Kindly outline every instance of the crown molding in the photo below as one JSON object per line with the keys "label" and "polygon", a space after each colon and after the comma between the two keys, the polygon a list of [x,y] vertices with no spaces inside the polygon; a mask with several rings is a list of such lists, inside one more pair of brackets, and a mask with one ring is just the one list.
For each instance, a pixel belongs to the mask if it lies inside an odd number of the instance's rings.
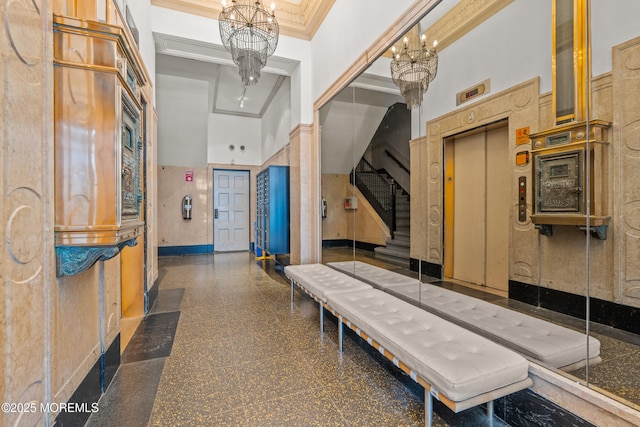
{"label": "crown molding", "polygon": [[[298,4],[291,3],[284,0],[275,0],[276,8],[276,18],[280,27],[280,34],[310,41],[333,5],[336,0],[307,0]],[[221,0],[151,0],[152,5],[201,16],[208,18],[217,20],[219,15],[222,10]]]}
{"label": "crown molding", "polygon": [[[427,37],[426,43],[427,47],[431,47],[434,40],[438,40],[437,51],[441,51],[472,30],[514,1],[512,0],[486,0],[482,1],[472,0],[462,0],[453,7],[441,18],[428,28],[422,30]],[[419,30],[417,25],[407,32],[410,47],[415,48],[421,45]],[[395,45],[398,50],[402,49],[402,40],[399,40]],[[392,55],[390,50],[385,52],[384,56],[391,57]]]}

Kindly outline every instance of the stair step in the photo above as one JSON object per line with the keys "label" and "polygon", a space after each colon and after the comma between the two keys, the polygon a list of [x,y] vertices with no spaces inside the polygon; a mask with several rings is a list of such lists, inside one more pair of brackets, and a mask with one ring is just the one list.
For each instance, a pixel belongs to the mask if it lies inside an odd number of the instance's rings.
{"label": "stair step", "polygon": [[398,251],[390,250],[384,247],[378,247],[374,249],[376,259],[384,260],[384,261],[392,263],[406,267],[409,267],[410,262],[408,257],[410,256],[408,252],[402,252]]}
{"label": "stair step", "polygon": [[382,246],[381,246],[374,248],[374,253],[379,253],[390,256],[394,256],[402,258],[404,257],[408,260],[410,254],[409,250],[399,250]]}
{"label": "stair step", "polygon": [[410,219],[408,218],[396,218],[396,226],[399,227],[405,226],[408,227],[410,226]]}
{"label": "stair step", "polygon": [[387,241],[386,248],[390,250],[409,253],[410,248],[409,244],[403,244],[399,242]]}
{"label": "stair step", "polygon": [[400,236],[396,233],[394,233],[394,238],[392,239],[387,240],[387,245],[392,244],[394,244],[409,247],[410,245],[410,236]]}

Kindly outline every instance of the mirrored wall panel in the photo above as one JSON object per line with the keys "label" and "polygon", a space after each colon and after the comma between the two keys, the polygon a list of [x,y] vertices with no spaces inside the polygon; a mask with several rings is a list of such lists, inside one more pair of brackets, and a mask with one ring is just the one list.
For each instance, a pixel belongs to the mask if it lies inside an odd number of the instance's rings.
{"label": "mirrored wall panel", "polygon": [[362,278],[374,267],[393,274],[375,286],[516,351],[536,365],[618,399],[630,407],[640,406],[638,361],[640,354],[640,260],[640,178],[638,133],[640,120],[640,28],[634,18],[640,15],[640,3],[629,0],[612,3],[601,0],[490,1],[478,7],[477,2],[444,0],[419,21],[319,110],[321,133],[322,261]]}

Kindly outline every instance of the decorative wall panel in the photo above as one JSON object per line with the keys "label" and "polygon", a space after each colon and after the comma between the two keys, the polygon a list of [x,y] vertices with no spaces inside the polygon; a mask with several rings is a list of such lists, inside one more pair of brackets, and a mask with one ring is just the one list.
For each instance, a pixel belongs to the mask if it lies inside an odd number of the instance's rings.
{"label": "decorative wall panel", "polygon": [[[8,403],[31,402],[45,403],[49,371],[44,368],[49,364],[50,316],[52,257],[52,237],[46,232],[52,228],[51,204],[52,150],[52,94],[51,65],[50,6],[47,1],[14,1],[0,2],[0,20],[4,23],[0,35],[0,147],[0,212],[4,237],[0,251],[0,314],[0,367],[4,376],[0,386],[0,399]],[[0,415],[0,425],[31,425],[44,424],[46,415],[41,412],[25,413],[3,411]]]}
{"label": "decorative wall panel", "polygon": [[638,307],[640,303],[640,230],[640,180],[640,102],[640,38],[636,38],[613,49],[614,103],[613,105],[615,126],[614,131],[614,146],[618,148],[614,153],[614,187],[618,189],[615,199],[614,216],[618,221],[616,235],[618,239],[616,252],[623,255],[616,258],[619,265],[614,269],[616,276],[616,299],[620,298],[622,303]]}

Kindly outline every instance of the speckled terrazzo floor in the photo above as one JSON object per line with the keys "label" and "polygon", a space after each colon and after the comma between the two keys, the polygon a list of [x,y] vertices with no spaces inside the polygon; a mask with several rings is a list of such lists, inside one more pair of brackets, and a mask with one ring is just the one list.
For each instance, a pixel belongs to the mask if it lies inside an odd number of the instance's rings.
{"label": "speckled terrazzo floor", "polygon": [[[183,293],[178,324],[170,356],[162,358],[123,364],[101,402],[101,410],[86,425],[93,426],[396,426],[424,425],[424,390],[351,333],[346,339],[344,353],[338,352],[336,320],[328,315],[325,321],[325,333],[320,335],[317,303],[297,292],[294,309],[290,309],[290,287],[280,274],[260,265],[249,252],[211,255],[161,258],[160,301],[164,292]],[[436,401],[434,426],[472,426],[489,425],[484,411],[479,407],[456,415]],[[129,393],[136,393],[133,409],[127,402]],[[506,425],[494,417],[494,426]],[[146,372],[143,376],[131,376],[132,372]]]}

